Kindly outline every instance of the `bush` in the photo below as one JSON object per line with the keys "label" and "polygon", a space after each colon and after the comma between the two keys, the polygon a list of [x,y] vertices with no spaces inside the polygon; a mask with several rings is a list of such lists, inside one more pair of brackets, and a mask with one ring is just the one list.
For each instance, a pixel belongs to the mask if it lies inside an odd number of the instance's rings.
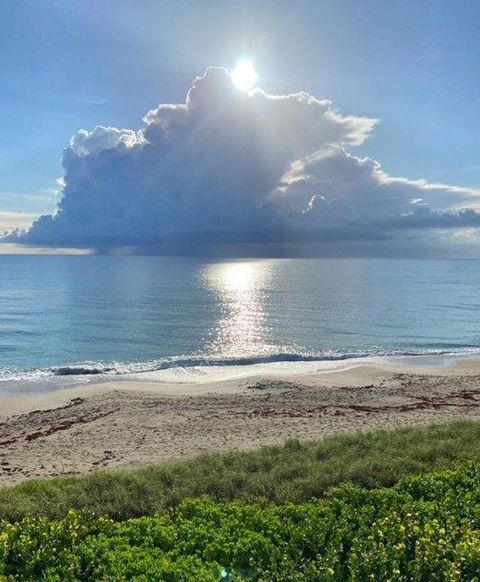
{"label": "bush", "polygon": [[61,521],[29,517],[16,524],[3,523],[0,529],[0,572],[6,579],[64,581],[82,580],[195,581],[246,580],[270,582],[368,581],[478,581],[480,569],[480,464],[472,463],[462,469],[405,478],[394,487],[369,490],[352,485],[344,485],[332,491],[322,500],[299,504],[237,501],[221,503],[206,499],[184,500],[179,506],[159,515],[118,522],[72,511]]}

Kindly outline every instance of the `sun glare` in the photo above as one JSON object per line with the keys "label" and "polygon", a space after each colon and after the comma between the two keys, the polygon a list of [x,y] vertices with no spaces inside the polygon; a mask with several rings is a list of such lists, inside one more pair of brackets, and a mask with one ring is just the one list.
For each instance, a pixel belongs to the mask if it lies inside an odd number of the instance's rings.
{"label": "sun glare", "polygon": [[245,59],[238,62],[235,68],[231,73],[232,78],[234,83],[240,90],[247,91],[251,89],[256,81],[257,77],[255,70],[251,61]]}

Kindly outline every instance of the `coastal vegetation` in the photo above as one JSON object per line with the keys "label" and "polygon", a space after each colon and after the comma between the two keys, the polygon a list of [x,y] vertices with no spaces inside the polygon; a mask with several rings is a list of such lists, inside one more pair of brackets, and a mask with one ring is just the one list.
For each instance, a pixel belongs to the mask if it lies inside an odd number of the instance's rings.
{"label": "coastal vegetation", "polygon": [[393,488],[366,489],[347,484],[331,492],[322,500],[299,503],[274,504],[264,501],[242,501],[218,502],[206,499],[183,500],[179,506],[152,517],[137,518],[121,522],[71,511],[60,521],[29,517],[16,524],[4,523],[0,529],[0,573],[5,579],[62,581],[85,580],[234,581],[295,582],[387,580],[444,581],[477,580],[480,569],[480,464],[473,463],[458,470],[412,476],[403,479]]}
{"label": "coastal vegetation", "polygon": [[464,421],[441,425],[345,435],[307,443],[292,440],[282,445],[252,451],[213,455],[131,471],[109,470],[84,476],[38,480],[0,489],[0,580],[51,581],[123,580],[180,582],[195,581],[330,582],[353,581],[476,581],[480,580],[480,422]]}
{"label": "coastal vegetation", "polygon": [[150,515],[179,505],[184,499],[198,497],[221,501],[243,500],[248,501],[266,500],[275,503],[299,503],[323,497],[330,488],[346,483],[351,483],[368,489],[393,486],[401,478],[417,473],[452,468],[467,461],[480,461],[480,421],[458,421],[447,424],[335,436],[318,442],[287,441],[284,445],[267,447],[251,451],[204,455],[186,461],[164,464],[136,470],[104,470],[81,476],[60,477],[48,480],[31,480],[15,486],[0,488],[0,520],[16,521],[28,516],[44,516],[56,519],[64,517],[69,510],[86,511],[118,520]]}

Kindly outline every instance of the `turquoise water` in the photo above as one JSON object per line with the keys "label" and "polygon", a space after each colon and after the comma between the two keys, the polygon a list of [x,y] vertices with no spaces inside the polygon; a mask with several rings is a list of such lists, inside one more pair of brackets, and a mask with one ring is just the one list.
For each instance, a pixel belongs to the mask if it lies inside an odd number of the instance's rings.
{"label": "turquoise water", "polygon": [[56,375],[107,371],[113,373],[215,363],[220,365],[282,360],[337,359],[368,355],[439,353],[480,349],[480,261],[444,261],[356,259],[270,259],[222,261],[181,258],[99,256],[0,256],[0,378],[9,379],[39,370]]}

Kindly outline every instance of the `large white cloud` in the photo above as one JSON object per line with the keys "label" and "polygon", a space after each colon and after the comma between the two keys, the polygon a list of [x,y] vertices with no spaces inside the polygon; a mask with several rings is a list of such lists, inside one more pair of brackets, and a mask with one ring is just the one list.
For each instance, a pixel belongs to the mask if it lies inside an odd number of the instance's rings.
{"label": "large white cloud", "polygon": [[[260,90],[246,93],[236,88],[228,72],[222,68],[209,68],[202,77],[195,79],[184,104],[161,105],[145,114],[143,127],[136,131],[99,126],[93,131],[80,130],[72,139],[63,156],[63,195],[55,216],[42,216],[20,240],[29,244],[99,245],[108,244],[150,244],[167,239],[188,241],[192,233],[224,233],[217,239],[229,240],[225,233],[248,233],[318,232],[320,238],[333,229],[355,229],[364,236],[371,232],[440,226],[474,227],[479,217],[474,210],[466,214],[461,209],[476,209],[480,200],[480,191],[392,177],[385,173],[378,162],[348,154],[346,150],[364,143],[376,125],[375,119],[342,114],[334,109],[330,101],[318,99],[304,92],[288,95],[270,95]],[[266,233],[261,240],[269,241]]]}

